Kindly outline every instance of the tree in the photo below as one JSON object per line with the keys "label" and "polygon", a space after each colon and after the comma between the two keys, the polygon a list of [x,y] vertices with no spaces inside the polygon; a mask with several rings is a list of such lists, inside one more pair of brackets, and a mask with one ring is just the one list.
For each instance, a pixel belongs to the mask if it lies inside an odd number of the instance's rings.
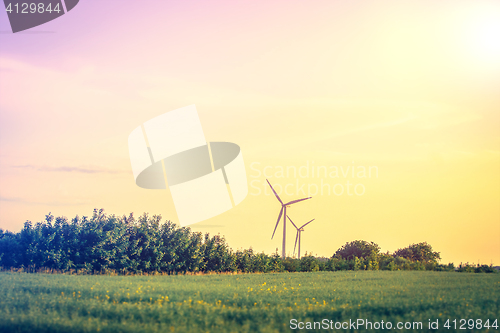
{"label": "tree", "polygon": [[[223,236],[192,232],[190,228],[180,227],[170,221],[161,222],[161,216],[144,214],[137,219],[132,215],[120,217],[105,214],[103,210],[95,209],[90,217],[76,217],[70,220],[64,217],[54,217],[50,212],[41,222],[33,223],[27,220],[20,232],[14,233],[0,229],[0,268],[21,268],[31,272],[44,268],[66,271],[75,270],[83,272],[105,272],[115,270],[121,273],[158,272],[176,273],[195,272],[259,272],[337,270],[371,270],[384,269],[391,270],[400,269],[453,270],[454,267],[438,265],[439,252],[434,252],[428,243],[413,244],[392,254],[379,254],[380,248],[376,243],[358,240],[347,243],[335,252],[332,258],[316,258],[307,254],[300,259],[287,258],[283,261],[277,252],[270,256],[263,253],[256,253],[251,248],[234,252],[228,245]],[[477,272],[494,270],[485,266],[470,269]]]}
{"label": "tree", "polygon": [[434,252],[431,245],[426,242],[421,242],[421,243],[409,245],[408,247],[402,249],[398,249],[394,254],[395,257],[401,257],[412,261],[431,262],[437,263],[441,258],[439,252]]}
{"label": "tree", "polygon": [[207,232],[205,235],[205,240],[202,248],[204,253],[203,260],[203,271],[208,272],[221,272],[230,270],[232,266],[233,259],[231,255],[230,250],[225,240],[225,238],[219,235],[214,235],[212,238]]}
{"label": "tree", "polygon": [[379,245],[378,245],[373,242],[368,242],[360,240],[354,240],[356,241],[349,242],[336,251],[334,255],[335,258],[341,258],[347,260],[351,260],[356,257],[365,259],[371,256],[378,255],[380,249]]}

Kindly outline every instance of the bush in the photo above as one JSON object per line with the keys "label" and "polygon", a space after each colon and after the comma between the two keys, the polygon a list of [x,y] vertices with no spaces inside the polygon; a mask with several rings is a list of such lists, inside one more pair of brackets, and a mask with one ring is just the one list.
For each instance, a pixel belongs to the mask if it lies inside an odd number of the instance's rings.
{"label": "bush", "polygon": [[395,269],[398,270],[411,270],[411,260],[409,260],[405,258],[397,256],[395,258],[394,264],[395,262]]}
{"label": "bush", "polygon": [[285,271],[292,272],[299,272],[300,270],[300,260],[288,257],[283,260],[282,261]]}
{"label": "bush", "polygon": [[347,260],[352,260],[356,257],[365,259],[371,256],[377,256],[381,248],[376,244],[372,242],[368,242],[360,240],[354,240],[356,241],[348,242],[335,252],[334,257],[341,258]]}
{"label": "bush", "polygon": [[[425,270],[452,271],[456,269],[453,264],[439,265],[440,253],[433,251],[431,246],[425,242],[411,245],[406,248],[397,250],[393,255],[379,253],[380,248],[376,243],[359,240],[349,242],[336,251],[332,258],[317,258],[308,253],[300,259],[291,258],[281,259],[277,252],[270,256],[263,253],[255,253],[251,248],[234,252],[228,245],[223,236],[193,232],[188,228],[180,228],[169,220],[162,224],[160,216],[149,217],[147,213],[136,219],[133,215],[118,217],[114,215],[106,215],[103,210],[96,209],[91,217],[76,217],[71,220],[61,217],[56,218],[49,213],[44,221],[33,224],[29,221],[25,222],[24,227],[20,232],[14,233],[0,229],[0,267],[20,269],[29,272],[39,271],[93,273],[119,272],[120,274],[147,273],[226,272],[301,272],[352,270]],[[457,272],[488,273],[497,271],[492,266],[482,265],[471,265],[467,263],[457,267]]]}
{"label": "bush", "polygon": [[311,255],[307,255],[307,252],[306,255],[300,258],[300,271],[305,272],[314,272],[319,271],[319,267],[320,268],[318,259]]}
{"label": "bush", "polygon": [[485,265],[481,265],[480,267],[479,263],[475,269],[475,273],[496,273],[496,270],[490,265],[491,266]]}
{"label": "bush", "polygon": [[385,254],[380,254],[379,257],[379,269],[382,270],[390,270],[392,271],[396,269],[395,258],[388,253]]}
{"label": "bush", "polygon": [[453,263],[449,263],[448,265],[441,265],[439,264],[435,266],[434,270],[439,271],[455,271],[455,268]]}
{"label": "bush", "polygon": [[326,266],[328,271],[336,271],[349,270],[349,262],[342,258],[331,257],[327,262]]}
{"label": "bush", "polygon": [[462,264],[461,262],[457,269],[457,272],[464,272],[471,273],[475,273],[475,267],[472,265],[468,263]]}
{"label": "bush", "polygon": [[434,252],[431,245],[425,242],[421,242],[423,243],[414,244],[402,249],[398,249],[393,255],[404,258],[413,261],[428,262],[432,262],[437,263],[441,258],[439,252]]}

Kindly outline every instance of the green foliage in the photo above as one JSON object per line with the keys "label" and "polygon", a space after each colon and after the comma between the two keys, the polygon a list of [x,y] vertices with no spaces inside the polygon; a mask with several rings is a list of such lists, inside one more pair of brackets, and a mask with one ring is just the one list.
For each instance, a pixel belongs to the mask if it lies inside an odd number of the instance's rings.
{"label": "green foliage", "polygon": [[70,221],[63,217],[54,218],[49,212],[44,221],[33,224],[27,220],[22,231],[16,234],[2,231],[0,241],[0,267],[20,267],[34,271],[40,268],[45,268],[65,271],[72,270],[92,272],[110,270],[133,273],[148,272],[184,272],[211,271],[220,272],[230,270],[234,259],[224,238],[218,235],[212,236],[191,232],[189,228],[179,228],[169,220],[162,224],[160,216],[149,217],[146,213],[136,220],[132,214],[120,218],[114,215],[106,215],[102,209],[94,211],[92,217],[76,217]]}
{"label": "green foliage", "polygon": [[384,270],[388,270],[392,271],[396,270],[395,258],[391,255],[388,253],[384,253],[386,254],[380,254],[378,260],[379,258],[379,269]]}
{"label": "green foliage", "polygon": [[22,268],[28,271],[37,271],[43,268],[61,271],[98,272],[116,271],[122,273],[147,273],[160,272],[165,273],[210,272],[277,272],[284,271],[284,265],[277,254],[270,256],[263,253],[254,253],[252,249],[234,252],[229,248],[224,237],[217,235],[212,236],[192,231],[188,228],[180,228],[168,220],[162,224],[160,216],[149,217],[147,213],[136,219],[133,215],[118,217],[114,215],[106,215],[102,209],[94,211],[92,217],[76,217],[70,221],[63,217],[55,217],[49,213],[43,222],[39,222],[34,225],[28,221],[24,224],[24,228],[18,233],[0,231],[0,266],[7,268]]}
{"label": "green foliage", "polygon": [[308,256],[307,252],[303,257],[300,258],[300,271],[305,272],[316,272],[320,270],[320,264],[319,260],[310,254]]}
{"label": "green foliage", "polygon": [[288,257],[283,260],[282,260],[284,267],[285,271],[290,272],[300,272],[300,260],[293,258]]}
{"label": "green foliage", "polygon": [[475,265],[467,263],[463,264],[462,262],[457,269],[458,272],[475,273],[497,273],[496,269],[491,266],[485,265],[478,265],[480,264]]}
{"label": "green foliage", "polygon": [[398,249],[394,254],[396,256],[408,259],[412,261],[428,262],[432,262],[437,263],[441,258],[439,252],[434,252],[431,245],[425,242],[416,244],[412,244],[407,247],[402,249]]}
{"label": "green foliage", "polygon": [[[347,243],[335,252],[331,258],[317,258],[308,253],[300,259],[290,258],[282,259],[277,252],[272,255],[256,253],[251,248],[234,252],[228,245],[223,236],[193,232],[188,228],[180,228],[169,220],[161,224],[161,217],[144,214],[137,219],[133,215],[118,217],[114,215],[106,215],[103,210],[96,209],[90,218],[77,216],[70,221],[64,217],[55,217],[49,213],[44,220],[33,225],[30,221],[26,221],[22,230],[18,234],[0,229],[0,268],[15,268],[30,272],[35,272],[45,269],[54,270],[62,272],[75,271],[82,273],[98,273],[117,272],[121,274],[162,273],[178,273],[241,272],[248,273],[337,271],[350,270],[360,271],[365,270],[426,270],[455,271],[453,264],[439,265],[436,261],[440,259],[439,252],[434,252],[429,244],[425,243],[414,244],[404,249],[400,249],[393,254],[379,253],[380,247],[375,243],[358,240]],[[476,267],[466,264],[458,267],[457,272],[497,272],[494,268],[484,265]]]}
{"label": "green foliage", "polygon": [[370,257],[375,256],[379,253],[380,249],[378,245],[373,242],[368,242],[360,240],[354,240],[356,241],[349,242],[336,251],[334,255],[336,257],[348,260],[352,260],[356,258],[354,257],[361,258],[366,258]]}
{"label": "green foliage", "polygon": [[434,268],[435,271],[451,271],[449,272],[455,271],[455,267],[453,263],[448,263],[450,264],[446,265],[437,264]]}

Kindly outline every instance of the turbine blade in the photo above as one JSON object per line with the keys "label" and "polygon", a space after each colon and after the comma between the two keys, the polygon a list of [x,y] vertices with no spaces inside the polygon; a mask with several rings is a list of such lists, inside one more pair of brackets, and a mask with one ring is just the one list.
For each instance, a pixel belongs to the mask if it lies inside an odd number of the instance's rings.
{"label": "turbine blade", "polygon": [[266,180],[271,188],[273,192],[281,204],[283,205],[283,202],[282,201],[272,186],[268,180],[266,178]]}
{"label": "turbine blade", "polygon": [[273,239],[275,232],[280,221],[283,211],[283,207],[282,207],[279,214],[276,225],[275,226],[271,240],[272,239]]}
{"label": "turbine blade", "polygon": [[312,220],[308,222],[299,228],[302,228],[306,226],[308,224],[315,220],[316,219],[312,219]]}
{"label": "turbine blade", "polygon": [[285,205],[289,205],[300,202],[306,200],[313,198],[311,197],[307,197],[309,198],[305,198],[291,201],[285,204]]}
{"label": "turbine blade", "polygon": [[298,230],[297,226],[296,226],[289,216],[287,214],[287,217],[296,229]]}
{"label": "turbine blade", "polygon": [[298,229],[297,232],[294,248],[294,252],[293,252],[295,255],[295,251],[298,239],[299,233]]}

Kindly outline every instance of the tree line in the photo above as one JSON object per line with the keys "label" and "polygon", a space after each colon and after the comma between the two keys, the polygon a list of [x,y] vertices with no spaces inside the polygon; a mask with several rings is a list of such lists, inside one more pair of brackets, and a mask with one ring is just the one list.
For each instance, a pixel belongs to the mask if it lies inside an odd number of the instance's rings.
{"label": "tree line", "polygon": [[[33,224],[29,221],[25,222],[23,229],[18,234],[0,229],[0,267],[7,269],[13,268],[36,272],[42,269],[48,269],[65,272],[72,271],[80,273],[104,273],[112,271],[121,274],[153,273],[242,272],[277,272],[357,270],[455,270],[453,264],[443,265],[439,264],[440,256],[439,252],[434,252],[428,243],[413,244],[403,249],[399,249],[392,254],[380,252],[380,247],[374,243],[359,240],[347,243],[335,252],[331,258],[317,257],[307,254],[300,259],[291,258],[281,259],[278,253],[270,255],[255,252],[251,249],[233,251],[222,236],[193,232],[190,228],[180,227],[169,221],[161,224],[161,217],[157,215],[150,217],[145,213],[141,217],[108,215],[102,210],[95,209],[91,217],[76,217],[70,220],[64,217],[55,217],[49,213],[44,221]],[[465,271],[478,271],[495,271],[489,266],[473,267],[467,264]]]}

